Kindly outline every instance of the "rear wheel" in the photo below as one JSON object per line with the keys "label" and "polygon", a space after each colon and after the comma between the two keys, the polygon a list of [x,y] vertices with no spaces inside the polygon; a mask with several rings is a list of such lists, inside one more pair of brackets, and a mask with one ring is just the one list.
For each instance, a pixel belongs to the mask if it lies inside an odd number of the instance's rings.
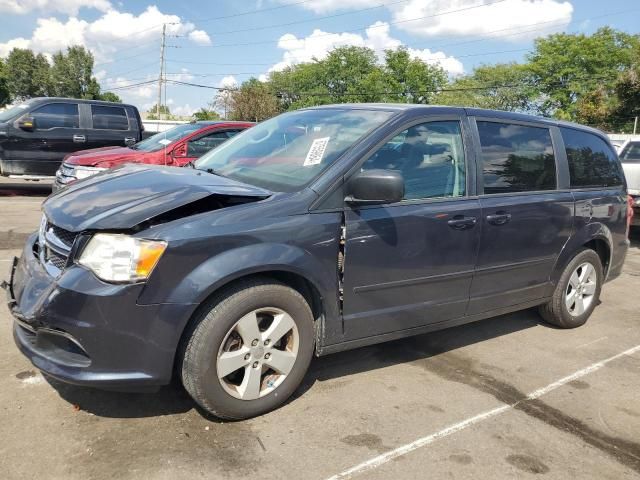
{"label": "rear wheel", "polygon": [[599,297],[604,277],[601,260],[597,253],[590,249],[583,249],[576,255],[563,271],[550,302],[540,307],[541,316],[548,322],[562,328],[573,328],[583,325],[587,320],[599,302]]}
{"label": "rear wheel", "polygon": [[239,283],[219,296],[204,308],[191,330],[184,350],[181,375],[185,388],[199,405],[216,416],[228,419],[242,419],[262,414],[283,404],[301,383],[312,357],[314,340],[313,317],[307,301],[297,291],[285,285],[266,279],[258,279]]}

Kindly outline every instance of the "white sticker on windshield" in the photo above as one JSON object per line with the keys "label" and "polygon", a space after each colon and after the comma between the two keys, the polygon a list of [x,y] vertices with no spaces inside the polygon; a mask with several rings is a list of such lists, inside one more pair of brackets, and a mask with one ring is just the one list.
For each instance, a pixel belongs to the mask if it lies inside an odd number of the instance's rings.
{"label": "white sticker on windshield", "polygon": [[331,137],[326,137],[320,138],[314,140],[306,156],[303,166],[312,166],[321,163],[323,157],[329,141]]}
{"label": "white sticker on windshield", "polygon": [[167,145],[171,143],[171,140],[164,138],[166,139],[162,139],[157,142],[159,143],[166,146]]}

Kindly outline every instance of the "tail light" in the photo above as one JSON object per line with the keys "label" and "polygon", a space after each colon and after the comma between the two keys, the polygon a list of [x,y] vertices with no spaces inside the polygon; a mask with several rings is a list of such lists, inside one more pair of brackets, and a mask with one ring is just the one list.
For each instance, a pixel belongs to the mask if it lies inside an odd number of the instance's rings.
{"label": "tail light", "polygon": [[628,199],[627,220],[627,236],[629,236],[632,219],[634,215],[634,203],[635,203],[634,199],[635,198],[630,195],[628,195]]}

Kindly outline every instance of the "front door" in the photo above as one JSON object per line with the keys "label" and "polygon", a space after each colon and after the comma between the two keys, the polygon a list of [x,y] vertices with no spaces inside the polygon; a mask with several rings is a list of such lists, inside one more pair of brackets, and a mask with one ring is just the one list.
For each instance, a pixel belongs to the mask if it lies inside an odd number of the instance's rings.
{"label": "front door", "polygon": [[346,208],[345,213],[346,230],[343,287],[343,313],[345,337],[349,340],[418,327],[465,316],[472,276],[479,244],[480,230],[476,224],[480,216],[479,200],[467,196],[467,159],[461,118],[421,123],[403,130],[365,161],[361,169],[390,169],[400,171],[405,181],[405,199],[395,204]]}
{"label": "front door", "polygon": [[5,154],[13,165],[10,173],[39,176],[54,176],[63,158],[67,153],[81,149],[77,142],[84,138],[85,131],[81,129],[77,103],[57,103],[53,102],[40,106],[24,115],[34,118],[34,131],[26,131],[16,128],[12,129],[10,146]]}
{"label": "front door", "polygon": [[481,193],[480,198],[482,217],[480,250],[472,286],[468,314],[472,315],[530,302],[544,297],[556,259],[572,232],[574,200],[570,191],[558,189],[556,161],[551,132],[548,126],[519,123],[477,120],[477,127],[481,157],[479,177]]}

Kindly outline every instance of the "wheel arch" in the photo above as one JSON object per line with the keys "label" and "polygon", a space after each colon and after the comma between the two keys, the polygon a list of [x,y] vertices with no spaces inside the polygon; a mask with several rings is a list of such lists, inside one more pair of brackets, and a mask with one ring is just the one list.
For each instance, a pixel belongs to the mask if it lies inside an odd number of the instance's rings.
{"label": "wheel arch", "polygon": [[594,222],[586,225],[578,231],[574,233],[566,243],[557,259],[551,278],[550,295],[552,292],[566,266],[581,248],[588,248],[594,250],[600,258],[602,263],[604,276],[606,278],[611,264],[612,252],[612,234],[606,225],[598,222]]}

